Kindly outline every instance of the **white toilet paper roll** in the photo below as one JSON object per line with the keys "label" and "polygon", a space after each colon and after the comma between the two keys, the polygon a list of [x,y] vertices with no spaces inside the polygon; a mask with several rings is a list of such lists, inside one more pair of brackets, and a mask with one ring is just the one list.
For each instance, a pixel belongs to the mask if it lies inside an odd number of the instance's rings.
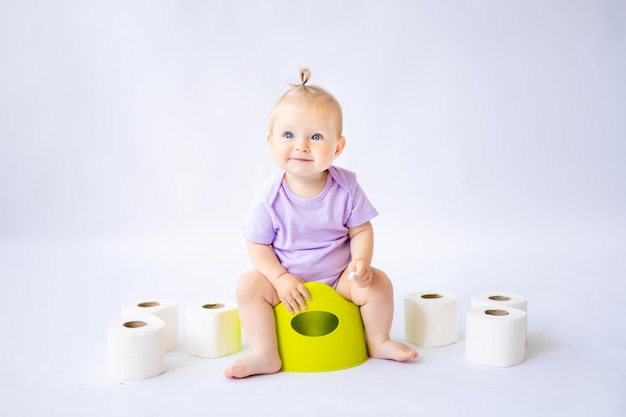
{"label": "white toilet paper roll", "polygon": [[499,367],[505,367],[518,364],[524,360],[526,340],[526,311],[510,307],[502,307],[487,306],[478,307],[467,312],[466,316],[465,355],[468,361],[484,365]]}
{"label": "white toilet paper roll", "polygon": [[186,308],[186,351],[191,355],[208,358],[215,358],[231,354],[241,350],[241,327],[236,303],[224,301],[213,301],[208,303],[197,303],[189,304]]}
{"label": "white toilet paper roll", "polygon": [[405,339],[411,343],[424,347],[438,347],[447,345],[457,342],[458,336],[457,297],[453,294],[442,292],[417,292],[405,295]]}
{"label": "white toilet paper roll", "polygon": [[472,297],[471,304],[471,309],[484,306],[510,307],[520,309],[527,312],[527,302],[526,298],[518,294],[507,292],[486,292]]}
{"label": "white toilet paper roll", "polygon": [[165,324],[163,320],[155,316],[147,315],[140,315],[120,318],[109,322],[108,331],[108,344],[109,372],[114,378],[129,379],[144,379],[162,374],[166,370],[165,355],[162,334]]}
{"label": "white toilet paper roll", "polygon": [[178,305],[174,300],[160,299],[146,299],[126,304],[122,308],[122,316],[132,316],[146,314],[157,316],[165,322],[165,326],[163,331],[164,345],[165,351],[168,352],[174,349],[178,346]]}

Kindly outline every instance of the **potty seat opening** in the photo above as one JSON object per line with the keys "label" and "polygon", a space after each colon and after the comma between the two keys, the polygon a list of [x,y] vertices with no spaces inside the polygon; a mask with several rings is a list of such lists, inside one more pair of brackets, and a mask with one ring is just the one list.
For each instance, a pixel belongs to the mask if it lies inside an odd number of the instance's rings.
{"label": "potty seat opening", "polygon": [[333,332],[339,325],[339,318],[335,315],[326,311],[305,311],[295,316],[291,321],[292,328],[301,335],[312,337],[318,337],[327,335]]}

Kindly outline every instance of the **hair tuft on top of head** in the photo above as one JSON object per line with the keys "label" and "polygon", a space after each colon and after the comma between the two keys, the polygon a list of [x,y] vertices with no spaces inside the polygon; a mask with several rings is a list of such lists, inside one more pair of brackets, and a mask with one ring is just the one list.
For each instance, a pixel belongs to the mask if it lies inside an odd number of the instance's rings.
{"label": "hair tuft on top of head", "polygon": [[300,70],[300,83],[288,84],[292,87],[286,91],[277,101],[272,111],[270,119],[270,132],[272,131],[275,118],[284,103],[294,103],[312,105],[318,108],[323,108],[331,111],[335,117],[338,136],[342,136],[343,126],[343,115],[341,107],[339,103],[333,95],[319,86],[307,84],[310,80],[311,76],[311,71],[303,66]]}
{"label": "hair tuft on top of head", "polygon": [[303,68],[300,70],[301,86],[305,86],[308,81],[309,81],[311,77],[311,73],[309,69],[307,68]]}

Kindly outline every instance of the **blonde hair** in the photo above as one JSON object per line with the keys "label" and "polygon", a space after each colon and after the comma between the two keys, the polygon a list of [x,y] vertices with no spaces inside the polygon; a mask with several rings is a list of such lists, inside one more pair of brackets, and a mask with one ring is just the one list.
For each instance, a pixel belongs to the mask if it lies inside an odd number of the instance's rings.
{"label": "blonde hair", "polygon": [[275,118],[280,107],[283,103],[304,102],[314,105],[319,108],[325,108],[335,115],[338,137],[342,136],[343,126],[343,116],[341,107],[339,103],[333,95],[321,87],[307,84],[311,77],[311,72],[307,67],[300,70],[300,84],[289,84],[293,87],[285,92],[277,101],[272,111],[270,121],[270,132],[272,131]]}

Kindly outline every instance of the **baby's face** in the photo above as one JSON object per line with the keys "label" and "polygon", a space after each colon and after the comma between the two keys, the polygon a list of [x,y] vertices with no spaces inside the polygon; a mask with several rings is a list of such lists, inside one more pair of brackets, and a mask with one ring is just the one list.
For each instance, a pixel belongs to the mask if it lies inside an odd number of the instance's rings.
{"label": "baby's face", "polygon": [[329,108],[301,102],[287,102],[281,104],[276,114],[268,139],[276,164],[292,175],[300,177],[312,177],[326,171],[345,146],[345,139],[338,134],[336,116]]}

